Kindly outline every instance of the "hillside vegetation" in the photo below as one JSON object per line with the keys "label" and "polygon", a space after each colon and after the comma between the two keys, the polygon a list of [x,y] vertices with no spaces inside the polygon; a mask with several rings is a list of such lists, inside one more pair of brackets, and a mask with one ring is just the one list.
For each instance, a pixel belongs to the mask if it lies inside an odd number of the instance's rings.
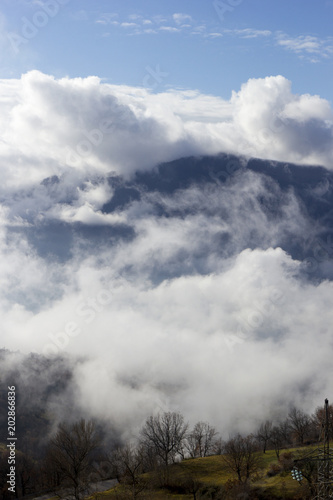
{"label": "hillside vegetation", "polygon": [[289,500],[304,500],[312,497],[308,482],[305,478],[301,484],[292,478],[291,471],[295,459],[316,450],[316,445],[282,449],[278,460],[274,450],[269,450],[264,453],[260,451],[256,453],[260,461],[260,467],[249,483],[239,485],[235,475],[228,471],[223,455],[219,455],[193,459],[187,459],[170,467],[170,476],[169,487],[158,488],[158,477],[154,473],[146,474],[142,476],[146,482],[146,489],[134,497],[131,488],[125,484],[120,484],[106,492],[93,494],[90,499],[111,500],[122,500],[134,498],[152,500],[164,500],[169,499],[188,500],[192,499],[241,500],[249,499],[266,500],[284,499]]}

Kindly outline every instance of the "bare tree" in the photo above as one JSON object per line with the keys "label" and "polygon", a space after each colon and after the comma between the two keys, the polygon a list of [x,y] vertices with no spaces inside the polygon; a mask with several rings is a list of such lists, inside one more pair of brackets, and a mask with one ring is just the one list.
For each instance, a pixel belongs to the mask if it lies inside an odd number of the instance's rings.
{"label": "bare tree", "polygon": [[[325,409],[322,407],[317,407],[313,415],[312,416],[313,427],[316,428],[318,441],[322,439],[324,435],[325,413]],[[333,437],[333,407],[332,405],[328,405],[328,417],[329,431],[330,439],[332,439]]]}
{"label": "bare tree", "polygon": [[65,424],[60,424],[58,431],[52,440],[49,450],[48,459],[52,467],[60,485],[66,491],[76,500],[81,500],[86,496],[89,490],[90,476],[93,470],[92,461],[92,452],[99,446],[99,440],[97,436],[95,426],[92,421],[87,422],[83,419],[71,425]]}
{"label": "bare tree", "polygon": [[305,438],[309,432],[311,428],[311,420],[308,414],[297,408],[293,407],[290,411],[288,415],[289,422],[290,428],[293,433],[296,437],[299,444],[303,446]]}
{"label": "bare tree", "polygon": [[285,420],[279,423],[278,427],[282,440],[282,445],[285,446],[292,444],[291,439],[291,430],[290,423],[288,418],[285,419]]}
{"label": "bare tree", "polygon": [[151,451],[152,449],[161,462],[165,466],[166,472],[166,480],[168,483],[168,467],[170,463],[174,462],[177,456],[181,454],[186,434],[188,428],[188,424],[184,422],[184,418],[180,413],[172,412],[167,412],[154,416],[149,416],[140,432],[143,445]]}
{"label": "bare tree", "polygon": [[17,452],[16,457],[16,471],[17,483],[20,487],[23,497],[29,493],[36,491],[35,488],[37,485],[37,468],[34,460],[26,454]]}
{"label": "bare tree", "polygon": [[188,452],[192,458],[205,457],[212,453],[214,448],[214,439],[217,433],[214,427],[211,427],[208,423],[199,421],[201,422],[196,423],[192,431],[188,435],[185,442],[185,447]]}
{"label": "bare tree", "polygon": [[134,500],[139,496],[141,492],[145,490],[148,484],[148,480],[143,476],[144,468],[144,452],[142,447],[136,447],[127,443],[124,447],[115,449],[110,458],[110,462],[112,466],[114,474],[119,482],[130,489],[132,498]]}
{"label": "bare tree", "polygon": [[224,444],[224,453],[222,456],[227,469],[237,475],[239,483],[245,483],[249,480],[250,476],[260,468],[261,462],[261,458],[258,454],[258,447],[253,435],[243,437],[239,433]]}
{"label": "bare tree", "polygon": [[283,435],[279,426],[274,426],[271,431],[270,440],[270,441],[274,448],[277,458],[278,459],[279,459],[280,453],[281,448],[284,442],[284,440]]}
{"label": "bare tree", "polygon": [[271,437],[272,429],[272,422],[267,420],[265,422],[261,424],[256,434],[256,436],[257,440],[261,442],[263,446],[263,453],[265,453],[267,448],[268,443]]}
{"label": "bare tree", "polygon": [[215,439],[213,444],[213,448],[212,450],[214,455],[222,455],[224,448],[224,443],[221,437],[216,439]]}
{"label": "bare tree", "polygon": [[38,463],[26,454],[16,449],[15,462],[15,494],[8,490],[8,485],[7,481],[9,480],[8,473],[9,472],[8,467],[9,453],[6,451],[0,454],[0,499],[13,498],[20,498],[38,492],[40,485],[38,470]]}

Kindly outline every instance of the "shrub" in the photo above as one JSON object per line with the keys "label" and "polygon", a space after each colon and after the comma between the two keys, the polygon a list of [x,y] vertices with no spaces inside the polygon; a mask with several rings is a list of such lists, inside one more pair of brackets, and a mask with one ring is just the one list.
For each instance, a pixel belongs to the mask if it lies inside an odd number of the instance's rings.
{"label": "shrub", "polygon": [[282,469],[282,467],[281,465],[276,463],[272,463],[270,466],[269,471],[268,469],[267,475],[268,477],[272,477],[277,475],[281,473]]}
{"label": "shrub", "polygon": [[289,472],[293,468],[294,462],[294,455],[293,453],[289,451],[290,452],[285,452],[281,454],[279,458],[279,462],[283,471],[285,472]]}

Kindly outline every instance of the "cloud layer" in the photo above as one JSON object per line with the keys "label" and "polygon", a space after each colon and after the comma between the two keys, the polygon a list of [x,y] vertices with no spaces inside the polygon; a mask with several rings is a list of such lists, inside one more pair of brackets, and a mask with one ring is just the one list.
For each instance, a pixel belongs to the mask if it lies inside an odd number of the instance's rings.
{"label": "cloud layer", "polygon": [[[190,91],[173,91],[157,95],[144,89],[110,86],[95,78],[58,80],[35,71],[14,80],[0,82],[0,166],[2,174],[0,224],[1,279],[0,306],[3,345],[11,349],[40,352],[48,356],[65,353],[81,361],[75,365],[76,405],[84,411],[113,419],[127,435],[136,430],[150,411],[177,409],[193,420],[208,420],[224,432],[253,430],[260,418],[277,417],[294,402],[311,411],[326,395],[331,379],[332,266],[329,258],[325,260],[326,280],[309,279],[302,262],[288,253],[291,237],[300,246],[306,248],[305,234],[315,239],[331,222],[314,221],[293,188],[284,189],[273,179],[246,169],[246,164],[223,183],[214,177],[176,189],[147,188],[137,171],[152,177],[159,163],[191,155],[215,154],[222,151],[277,160],[317,163],[330,167],[332,158],[332,111],[327,101],[317,96],[292,95],[290,82],[281,76],[249,81],[227,101]],[[322,205],[327,205],[332,187],[328,176],[315,192]]]}
{"label": "cloud layer", "polygon": [[[332,110],[328,102],[318,96],[292,94],[290,82],[281,76],[250,80],[227,101],[193,91],[172,91],[156,95],[144,89],[112,86],[101,83],[97,77],[58,80],[33,70],[18,80],[4,80],[0,82],[1,133],[0,156],[3,184],[6,189],[23,184],[32,184],[52,175],[59,175],[71,168],[74,175],[90,171],[103,174],[112,171],[130,176],[135,170],[149,169],[161,162],[189,155],[214,154],[222,151],[276,160],[323,165],[330,168],[332,164]],[[146,83],[152,85],[164,75],[160,68],[152,68]]]}

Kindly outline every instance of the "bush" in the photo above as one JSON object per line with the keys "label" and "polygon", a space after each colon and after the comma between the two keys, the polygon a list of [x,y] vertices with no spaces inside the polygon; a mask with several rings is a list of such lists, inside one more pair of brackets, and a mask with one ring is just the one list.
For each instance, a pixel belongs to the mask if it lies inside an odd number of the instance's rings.
{"label": "bush", "polygon": [[225,494],[224,489],[223,487],[219,487],[215,485],[209,485],[203,487],[200,493],[200,497],[201,499],[210,500],[223,500],[226,498]]}
{"label": "bush", "polygon": [[267,475],[268,477],[272,477],[277,475],[281,473],[282,469],[282,467],[281,465],[276,463],[272,463],[270,466],[269,471],[268,469]]}
{"label": "bush", "polygon": [[290,452],[285,452],[280,455],[279,460],[280,465],[282,469],[282,471],[286,472],[290,472],[292,469],[294,465],[294,455],[293,453],[289,451]]}

